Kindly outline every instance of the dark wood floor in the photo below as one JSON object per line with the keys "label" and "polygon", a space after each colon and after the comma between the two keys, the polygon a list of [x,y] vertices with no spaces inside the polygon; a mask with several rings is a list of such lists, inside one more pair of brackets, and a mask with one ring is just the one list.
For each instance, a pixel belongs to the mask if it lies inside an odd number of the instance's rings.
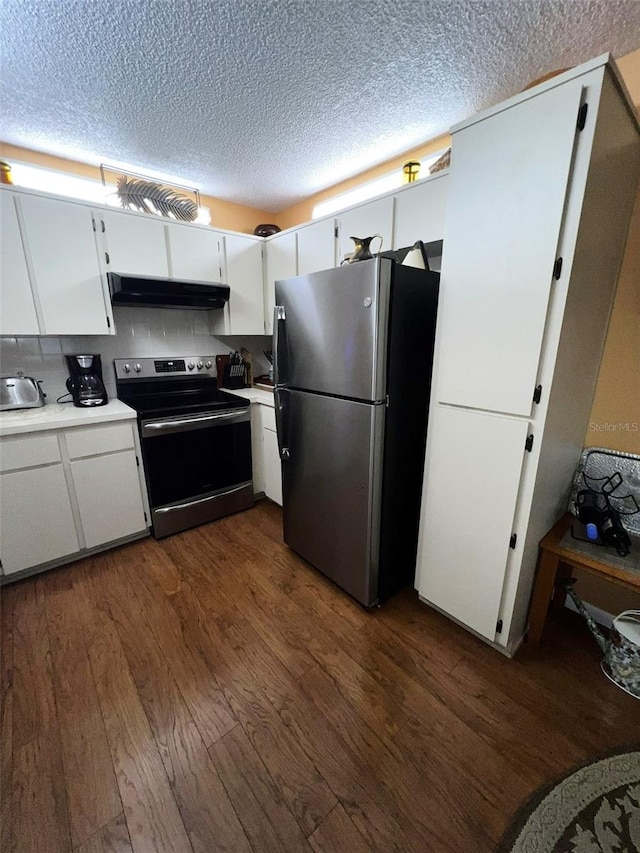
{"label": "dark wood floor", "polygon": [[597,647],[580,623],[567,614],[551,628],[541,649],[524,648],[511,662],[417,601],[415,591],[403,592],[375,613],[366,613],[281,544],[279,508],[263,500],[254,510],[161,541],[145,540],[2,589],[2,851],[20,853],[78,850],[82,853],[264,851],[479,853],[493,850],[512,813],[534,789],[589,756],[633,739],[640,722],[637,702],[609,683],[599,670]]}

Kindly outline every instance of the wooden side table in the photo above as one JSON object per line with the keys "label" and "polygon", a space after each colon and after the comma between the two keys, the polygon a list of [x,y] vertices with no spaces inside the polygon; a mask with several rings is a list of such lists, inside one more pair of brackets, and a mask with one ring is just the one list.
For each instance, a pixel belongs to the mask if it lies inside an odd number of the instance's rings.
{"label": "wooden side table", "polygon": [[[636,592],[640,592],[640,571],[631,564],[628,569],[607,562],[608,552],[599,546],[589,546],[589,553],[581,552],[572,549],[570,544],[562,541],[571,524],[573,517],[568,513],[545,535],[540,544],[540,556],[531,603],[528,642],[533,645],[538,645],[542,634],[549,606],[557,580],[570,578],[572,569],[577,569],[606,578],[611,582]],[[638,560],[636,555],[633,564],[637,565]]]}

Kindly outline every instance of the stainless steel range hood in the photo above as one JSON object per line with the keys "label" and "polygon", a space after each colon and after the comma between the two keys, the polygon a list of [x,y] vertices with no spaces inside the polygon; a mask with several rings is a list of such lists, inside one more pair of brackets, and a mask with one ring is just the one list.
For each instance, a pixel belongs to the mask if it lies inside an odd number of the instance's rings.
{"label": "stainless steel range hood", "polygon": [[112,305],[137,306],[207,310],[223,308],[229,299],[230,289],[228,285],[199,281],[191,281],[149,276],[137,276],[109,272],[108,277]]}

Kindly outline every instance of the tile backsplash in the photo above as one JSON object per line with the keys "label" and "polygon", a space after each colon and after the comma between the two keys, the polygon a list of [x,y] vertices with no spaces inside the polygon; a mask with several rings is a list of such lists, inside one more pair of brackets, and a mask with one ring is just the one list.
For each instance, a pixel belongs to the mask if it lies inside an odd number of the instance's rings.
{"label": "tile backsplash", "polygon": [[0,337],[0,373],[12,374],[18,371],[42,381],[42,386],[50,403],[66,393],[65,381],[68,375],[64,354],[86,352],[100,354],[107,393],[111,397],[116,397],[115,380],[112,361],[116,358],[157,357],[224,354],[244,347],[252,354],[254,376],[267,373],[269,365],[262,351],[271,349],[271,338],[264,336],[230,337],[215,337],[209,334],[208,312],[172,309],[115,307],[114,314],[117,332],[115,336],[31,337]]}

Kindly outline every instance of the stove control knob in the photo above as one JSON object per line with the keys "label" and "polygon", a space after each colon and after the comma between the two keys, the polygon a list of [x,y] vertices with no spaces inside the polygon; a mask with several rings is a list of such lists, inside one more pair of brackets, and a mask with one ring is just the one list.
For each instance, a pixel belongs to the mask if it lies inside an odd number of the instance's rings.
{"label": "stove control knob", "polygon": [[140,373],[141,371],[141,367],[140,363],[136,363],[134,366],[134,370],[136,373]]}
{"label": "stove control knob", "polygon": [[205,364],[205,366],[208,370],[209,369],[212,367],[212,363],[211,361],[207,361]]}
{"label": "stove control knob", "polygon": [[126,373],[130,373],[131,369],[130,365],[127,363],[126,362],[123,366],[123,371]]}
{"label": "stove control knob", "polygon": [[197,364],[197,369],[200,370],[203,368],[203,362],[201,361],[200,360]]}
{"label": "stove control knob", "polygon": [[195,366],[194,362],[189,362],[187,366],[190,371],[192,371],[193,370]]}

